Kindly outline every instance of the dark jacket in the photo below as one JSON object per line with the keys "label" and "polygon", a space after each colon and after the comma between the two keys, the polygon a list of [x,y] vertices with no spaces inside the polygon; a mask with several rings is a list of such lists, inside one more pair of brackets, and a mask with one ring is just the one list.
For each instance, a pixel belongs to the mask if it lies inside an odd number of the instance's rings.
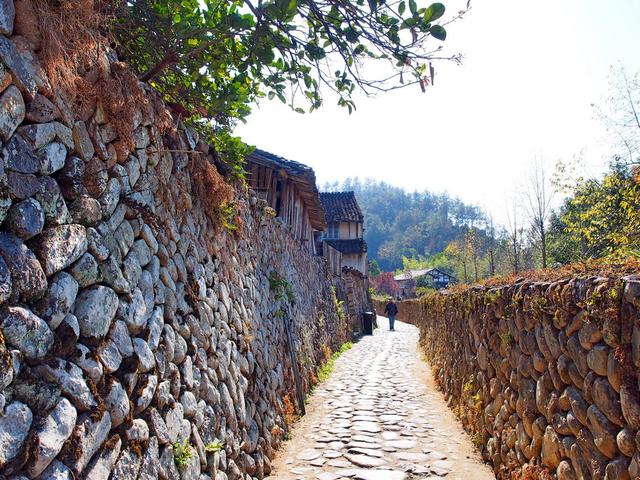
{"label": "dark jacket", "polygon": [[386,306],[385,307],[384,313],[388,314],[390,316],[396,316],[398,312],[398,308],[396,304],[393,302],[388,302]]}

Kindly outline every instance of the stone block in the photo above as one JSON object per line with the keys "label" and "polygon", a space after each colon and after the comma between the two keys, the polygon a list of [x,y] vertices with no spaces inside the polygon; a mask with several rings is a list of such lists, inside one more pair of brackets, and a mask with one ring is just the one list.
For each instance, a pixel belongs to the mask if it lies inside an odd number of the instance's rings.
{"label": "stone block", "polygon": [[55,458],[61,450],[63,445],[73,432],[77,417],[77,411],[73,406],[66,398],[62,398],[53,410],[46,416],[41,424],[36,431],[33,445],[31,448],[27,470],[31,478],[37,477]]}
{"label": "stone block", "polygon": [[40,260],[47,275],[51,275],[69,266],[83,255],[87,249],[86,228],[81,225],[74,224],[70,225],[61,225],[48,228],[43,231],[31,244],[36,254]]}
{"label": "stone block", "polygon": [[19,90],[15,86],[11,86],[0,95],[0,137],[3,141],[7,142],[11,137],[17,128],[25,118],[25,104],[22,96]]}
{"label": "stone block", "polygon": [[0,317],[1,319],[0,328],[8,345],[18,349],[28,360],[39,360],[44,358],[52,348],[54,340],[54,334],[49,328],[46,322],[30,311],[21,307],[3,307],[0,311]]}
{"label": "stone block", "polygon": [[27,405],[19,402],[13,402],[6,406],[3,415],[0,415],[0,470],[18,454],[29,432],[33,419],[33,414]]}
{"label": "stone block", "polygon": [[29,100],[34,99],[38,89],[35,69],[33,66],[23,54],[19,52],[14,42],[4,36],[0,36],[0,58],[12,73],[15,82],[19,89],[26,95]]}
{"label": "stone block", "polygon": [[40,203],[34,199],[30,198],[14,204],[13,204],[7,214],[6,225],[10,231],[23,240],[27,240],[42,232],[45,224],[45,220],[44,211]]}
{"label": "stone block", "polygon": [[16,12],[13,0],[0,0],[0,34],[4,35],[11,36],[13,32]]}
{"label": "stone block", "polygon": [[116,314],[119,302],[117,294],[110,288],[99,285],[82,291],[79,295],[76,302],[74,314],[78,319],[80,326],[82,336],[97,338],[101,338],[106,335]]}

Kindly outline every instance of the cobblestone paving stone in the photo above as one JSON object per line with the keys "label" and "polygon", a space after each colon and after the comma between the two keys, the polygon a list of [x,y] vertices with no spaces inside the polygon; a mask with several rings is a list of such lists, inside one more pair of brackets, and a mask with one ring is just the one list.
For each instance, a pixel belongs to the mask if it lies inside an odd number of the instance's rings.
{"label": "cobblestone paving stone", "polygon": [[482,480],[495,478],[490,469],[481,462],[470,441],[436,389],[430,372],[417,350],[418,331],[415,327],[396,321],[396,332],[389,332],[387,319],[379,316],[378,323],[384,327],[376,330],[374,335],[363,338],[339,358],[330,379],[315,390],[310,401],[307,414],[294,429],[291,440],[286,444],[275,462],[271,480],[337,480],[341,479],[380,480],[447,479]]}

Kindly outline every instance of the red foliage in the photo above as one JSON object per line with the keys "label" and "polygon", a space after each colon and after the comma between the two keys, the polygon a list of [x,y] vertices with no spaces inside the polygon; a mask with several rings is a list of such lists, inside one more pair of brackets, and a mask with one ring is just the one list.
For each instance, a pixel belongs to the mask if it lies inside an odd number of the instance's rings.
{"label": "red foliage", "polygon": [[380,294],[384,294],[394,296],[399,292],[399,287],[398,283],[394,280],[394,276],[392,272],[383,272],[378,277],[370,279],[371,285],[375,292]]}

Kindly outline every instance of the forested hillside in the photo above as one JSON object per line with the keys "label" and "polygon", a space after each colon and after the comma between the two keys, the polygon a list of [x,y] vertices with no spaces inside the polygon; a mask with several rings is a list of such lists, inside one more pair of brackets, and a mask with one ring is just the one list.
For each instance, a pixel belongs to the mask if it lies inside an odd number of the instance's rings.
{"label": "forested hillside", "polygon": [[[466,204],[445,194],[434,194],[427,191],[411,193],[383,182],[372,180],[348,179],[344,182],[324,185],[327,190],[354,190],[365,217],[365,239],[368,243],[372,278],[380,272],[437,267],[467,283],[491,276],[605,258],[609,261],[620,262],[627,258],[640,256],[640,170],[638,161],[627,161],[617,156],[610,163],[608,171],[600,178],[580,178],[553,184],[542,170],[534,174],[528,190],[514,200],[506,225],[494,225],[489,215],[477,207]],[[551,209],[550,199],[553,194],[565,197],[557,209]]]}
{"label": "forested hillside", "polygon": [[326,190],[354,190],[365,218],[365,238],[369,247],[369,258],[376,261],[382,270],[391,271],[403,268],[403,257],[410,259],[428,258],[444,252],[448,245],[464,236],[465,232],[472,227],[479,227],[481,236],[485,237],[486,216],[478,207],[467,205],[445,193],[435,194],[428,191],[409,193],[402,189],[383,182],[370,179],[349,178],[343,182],[324,185]]}

